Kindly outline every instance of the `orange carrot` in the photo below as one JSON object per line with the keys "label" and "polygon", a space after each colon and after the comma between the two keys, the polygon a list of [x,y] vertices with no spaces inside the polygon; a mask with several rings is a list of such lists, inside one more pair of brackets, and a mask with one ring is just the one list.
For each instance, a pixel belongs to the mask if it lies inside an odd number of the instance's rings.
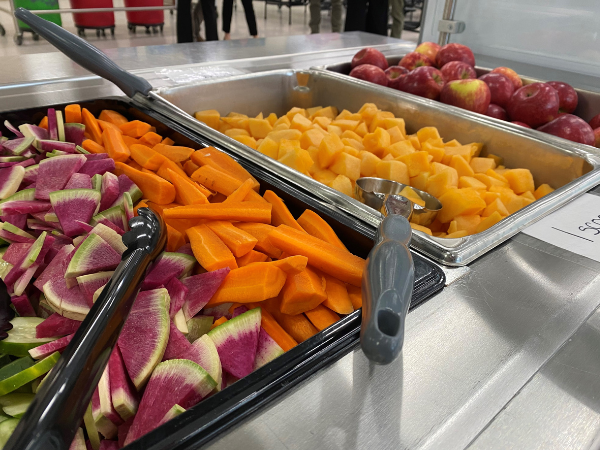
{"label": "orange carrot", "polygon": [[176,146],[169,146],[164,144],[158,143],[152,149],[166,157],[175,162],[182,162],[188,160],[191,154],[194,153],[194,149],[188,147]]}
{"label": "orange carrot", "polygon": [[226,322],[228,319],[224,316],[222,316],[214,322],[211,326],[211,330]]}
{"label": "orange carrot", "polygon": [[307,234],[294,229],[286,225],[280,225],[269,235],[269,239],[273,245],[286,252],[291,255],[302,255],[308,258],[309,264],[329,275],[334,276],[340,280],[356,286],[361,286],[362,274],[366,263],[365,260],[335,246]]}
{"label": "orange carrot", "polygon": [[205,204],[209,203],[207,198],[193,181],[186,177],[185,178],[170,169],[167,169],[171,181],[175,187],[177,192],[177,197],[183,205]]}
{"label": "orange carrot", "polygon": [[264,253],[252,250],[244,255],[236,259],[239,268],[254,263],[260,262],[264,262],[267,260],[268,256]]}
{"label": "orange carrot", "polygon": [[167,224],[166,223],[167,233],[167,252],[174,252],[185,244],[185,239],[182,233],[179,232],[179,231]]}
{"label": "orange carrot", "polygon": [[65,118],[64,116],[65,123],[82,123],[82,115],[81,106],[78,104],[70,104],[65,107]]}
{"label": "orange carrot", "polygon": [[87,139],[83,141],[82,146],[85,150],[91,153],[107,153],[105,147],[97,143],[90,139]]}
{"label": "orange carrot", "polygon": [[119,113],[115,111],[111,110],[103,110],[100,114],[98,118],[101,120],[111,123],[118,126],[128,123],[128,119]]}
{"label": "orange carrot", "polygon": [[307,267],[308,262],[308,258],[300,255],[286,257],[284,258],[282,253],[282,258],[273,262],[269,263],[283,270],[289,276],[293,276],[302,273]]}
{"label": "orange carrot", "polygon": [[184,170],[188,176],[190,176],[200,167],[198,166],[190,160],[186,161],[183,166]]}
{"label": "orange carrot", "polygon": [[40,122],[38,126],[41,128],[48,130],[48,118],[49,117],[45,116],[44,117]]}
{"label": "orange carrot", "polygon": [[234,223],[235,226],[257,238],[258,242],[255,246],[255,250],[262,252],[272,258],[280,258],[282,252],[272,244],[269,238],[270,233],[275,230],[275,227],[267,224],[257,223]]}
{"label": "orange carrot", "polygon": [[186,238],[186,231],[190,228],[199,224],[199,221],[190,220],[186,219],[164,219],[164,210],[176,207],[181,206],[180,204],[176,203],[172,203],[164,205],[161,205],[147,201],[148,205],[160,215],[165,221],[165,223],[178,231],[183,235],[184,239]]}
{"label": "orange carrot", "polygon": [[272,314],[285,331],[295,340],[299,343],[303,342],[318,333],[320,331],[302,314],[294,315],[290,315],[274,312]]}
{"label": "orange carrot", "polygon": [[252,180],[248,179],[241,184],[232,194],[230,194],[224,202],[237,202],[244,201],[250,191],[252,190],[253,182]]}
{"label": "orange carrot", "polygon": [[173,145],[175,142],[171,139],[167,137],[161,141],[162,144],[169,145]]}
{"label": "orange carrot", "polygon": [[321,331],[335,323],[340,320],[340,316],[326,307],[321,304],[315,308],[309,311],[306,311],[305,314],[307,317],[316,328]]}
{"label": "orange carrot", "polygon": [[347,250],[345,246],[328,223],[316,213],[311,210],[305,210],[303,214],[297,219],[297,223],[309,234],[342,249]]}
{"label": "orange carrot", "polygon": [[231,222],[225,221],[212,221],[207,223],[207,225],[224,243],[231,251],[236,258],[243,256],[252,250],[258,241],[254,236],[232,225]]}
{"label": "orange carrot", "polygon": [[159,168],[166,158],[145,145],[139,144],[132,144],[129,148],[131,154],[131,158],[143,167],[149,170],[155,171]]}
{"label": "orange carrot", "polygon": [[[139,171],[143,171],[148,169],[145,169],[135,161],[130,159],[125,163],[128,165],[132,168],[137,170]],[[155,173],[150,171],[148,171],[153,174]]]}
{"label": "orange carrot", "polygon": [[353,306],[348,294],[345,284],[339,280],[327,274],[323,274],[323,278],[325,279],[325,290],[327,294],[327,298],[323,303],[323,305],[339,314],[343,314],[346,315],[352,313],[354,310]]}
{"label": "orange carrot", "polygon": [[271,215],[271,205],[267,203],[251,202],[232,202],[230,203],[213,203],[198,205],[189,205],[171,209],[165,212],[165,217],[170,218],[181,218],[196,219],[219,220],[265,223],[270,223]]}
{"label": "orange carrot", "polygon": [[91,134],[86,131],[84,131],[84,139],[88,139],[92,140],[92,138]]}
{"label": "orange carrot", "polygon": [[360,287],[358,287],[350,285],[346,285],[347,291],[352,304],[352,305],[355,311],[362,307],[362,292]]}
{"label": "orange carrot", "polygon": [[167,158],[165,158],[163,162],[157,171],[157,175],[158,175],[168,181],[170,181],[169,173],[168,171],[169,169],[182,176],[183,177],[187,177],[187,175],[183,169],[177,165],[178,164],[172,161]]}
{"label": "orange carrot", "polygon": [[[213,167],[207,165],[201,167],[192,174],[190,178],[209,189],[227,196],[231,195],[234,191],[240,187],[243,182]],[[267,203],[256,191],[250,191],[245,198],[249,201],[258,201]]]}
{"label": "orange carrot", "polygon": [[143,192],[145,198],[154,203],[166,205],[173,202],[175,198],[175,189],[172,184],[156,175],[147,174],[133,168],[121,162],[115,162],[115,174],[119,175],[124,174],[128,176]]}
{"label": "orange carrot", "polygon": [[286,280],[286,274],[280,269],[267,263],[258,263],[232,270],[226,277],[217,291],[213,296],[206,306],[209,307],[224,303],[236,302],[241,303],[260,302],[270,298],[276,297],[280,292],[284,285]]}
{"label": "orange carrot", "polygon": [[[190,241],[194,255],[200,264],[208,271],[212,271],[227,267],[231,269],[236,269],[237,265],[235,258],[229,249],[217,235],[209,228],[204,224],[200,224],[187,230],[187,235]],[[167,210],[163,213],[168,214]]]}
{"label": "orange carrot", "polygon": [[101,130],[104,131],[108,128],[112,128],[116,130],[120,134],[122,134],[119,127],[109,122],[103,121],[98,119],[98,123],[100,127]]}
{"label": "orange carrot", "polygon": [[304,271],[292,276],[288,276],[285,284],[280,296],[281,300],[280,307],[280,311],[285,314],[296,315],[313,309],[327,299],[322,280],[320,276],[307,267]]}
{"label": "orange carrot", "polygon": [[82,122],[85,126],[85,130],[89,133],[92,139],[97,143],[101,145],[105,145],[103,142],[103,138],[101,129],[96,118],[84,107],[82,110]]}
{"label": "orange carrot", "polygon": [[143,135],[139,140],[142,145],[145,145],[151,148],[160,143],[162,139],[162,137],[156,133],[151,131],[149,131],[149,132]]}
{"label": "orange carrot", "polygon": [[296,229],[297,231],[306,232],[297,222],[281,198],[276,195],[272,190],[268,190],[263,194],[263,198],[273,206],[272,213],[272,219],[271,221],[272,225],[277,226],[284,224]]}
{"label": "orange carrot", "polygon": [[150,131],[151,126],[147,123],[138,120],[134,120],[120,125],[119,126],[123,134],[137,139]]}
{"label": "orange carrot", "polygon": [[131,154],[129,149],[123,140],[120,132],[113,128],[107,128],[102,135],[104,143],[105,148],[110,158],[114,159],[116,163],[117,162],[124,162],[128,160]]}
{"label": "orange carrot", "polygon": [[144,207],[148,207],[148,205],[146,202],[146,200],[142,200],[138,202],[137,205],[134,206],[134,215],[138,215],[137,213],[138,209]]}
{"label": "orange carrot", "polygon": [[253,188],[257,192],[260,186],[258,182],[252,175],[230,156],[212,147],[207,147],[197,150],[189,157],[196,165],[201,166],[207,165],[226,173],[242,182],[248,179],[252,179],[254,183]]}
{"label": "orange carrot", "polygon": [[257,307],[261,307],[261,326],[278,345],[285,351],[287,351],[294,347],[298,344],[281,326],[272,315],[272,314],[262,307],[265,302],[259,303],[251,303],[247,304],[247,308],[253,309]]}
{"label": "orange carrot", "polygon": [[125,143],[128,147],[131,147],[133,145],[139,145],[140,143],[138,139],[133,138],[129,136],[123,135],[122,137]]}

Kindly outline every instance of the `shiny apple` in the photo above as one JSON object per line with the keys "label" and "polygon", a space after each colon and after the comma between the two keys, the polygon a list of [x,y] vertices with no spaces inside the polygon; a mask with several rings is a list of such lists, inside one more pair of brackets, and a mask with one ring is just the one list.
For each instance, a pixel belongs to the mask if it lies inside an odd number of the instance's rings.
{"label": "shiny apple", "polygon": [[565,114],[538,128],[537,130],[576,142],[593,146],[597,143],[596,142],[594,131],[589,124],[582,119],[572,114]]}
{"label": "shiny apple", "polygon": [[493,73],[499,73],[504,75],[511,79],[516,90],[522,87],[523,85],[522,81],[518,74],[513,70],[507,67],[497,67],[490,72]]}
{"label": "shiny apple", "polygon": [[456,80],[446,83],[443,88],[440,97],[440,101],[447,104],[463,108],[477,113],[484,114],[486,113],[490,104],[490,100],[491,96],[489,88],[485,82],[477,79],[468,79],[466,80]]}
{"label": "shiny apple", "polygon": [[464,79],[473,79],[477,78],[477,75],[475,69],[467,63],[460,61],[451,61],[443,66],[440,70],[444,76],[446,82],[455,80]]}
{"label": "shiny apple", "polygon": [[507,120],[507,114],[504,108],[494,104],[490,104],[487,109],[485,115],[498,119],[503,120]]}
{"label": "shiny apple", "polygon": [[594,132],[595,142],[595,146],[599,148],[600,148],[600,128],[597,128],[593,130]]}
{"label": "shiny apple", "polygon": [[435,66],[434,61],[424,55],[420,53],[415,52],[411,52],[404,56],[397,65],[407,68],[410,71],[418,67],[425,66]]}
{"label": "shiny apple", "polygon": [[388,63],[385,57],[379,50],[372,48],[365,48],[356,53],[352,60],[351,65],[352,69],[361,65],[373,65],[378,67],[384,70],[388,68]]}
{"label": "shiny apple", "polygon": [[399,78],[404,75],[406,75],[410,71],[404,67],[400,66],[392,66],[385,70],[385,73],[387,77],[388,83],[388,87],[398,89]]}
{"label": "shiny apple", "polygon": [[475,60],[474,55],[470,48],[464,45],[455,43],[447,44],[440,48],[436,57],[436,65],[441,68],[449,62],[454,61],[461,61],[466,63],[475,68]]}
{"label": "shiny apple", "polygon": [[429,66],[423,66],[417,68],[405,75],[401,76],[398,80],[398,90],[434,100],[439,98],[442,88],[444,85],[444,79],[442,73],[436,68]]}
{"label": "shiny apple", "polygon": [[372,65],[361,65],[356,67],[350,72],[350,76],[362,80],[367,81],[384,86],[387,86],[387,76],[384,71],[379,67]]}
{"label": "shiny apple", "polygon": [[489,87],[491,95],[491,102],[504,108],[505,108],[515,90],[513,83],[507,76],[499,73],[488,73],[478,78],[485,82]]}
{"label": "shiny apple", "polygon": [[593,129],[600,128],[600,114],[599,114],[595,116],[588,122]]}
{"label": "shiny apple", "polygon": [[422,42],[415,50],[415,52],[423,54],[433,61],[435,61],[437,54],[441,47],[441,46],[436,43],[432,42]]}
{"label": "shiny apple", "polygon": [[577,106],[578,102],[578,95],[574,88],[568,84],[563,82],[557,81],[551,81],[546,83],[551,86],[557,91],[559,99],[559,111],[570,114],[574,112]]}
{"label": "shiny apple", "polygon": [[508,114],[511,120],[523,122],[534,128],[539,127],[557,118],[559,114],[559,99],[556,90],[546,83],[534,83],[524,86],[517,90],[511,97],[506,108]]}
{"label": "shiny apple", "polygon": [[525,123],[518,121],[512,121],[511,123],[527,128],[531,128],[529,129],[533,128]]}

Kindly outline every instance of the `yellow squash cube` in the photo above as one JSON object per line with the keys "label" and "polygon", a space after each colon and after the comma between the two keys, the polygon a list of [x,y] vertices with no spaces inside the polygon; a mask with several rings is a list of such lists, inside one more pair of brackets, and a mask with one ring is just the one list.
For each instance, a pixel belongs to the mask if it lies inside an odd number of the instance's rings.
{"label": "yellow squash cube", "polygon": [[373,118],[373,119],[369,125],[369,132],[372,133],[376,130],[377,127],[385,127],[384,122],[386,118],[394,118],[394,117],[393,113],[386,111],[378,111]]}
{"label": "yellow squash cube", "polygon": [[461,146],[457,147],[449,147],[445,148],[445,154],[442,161],[443,164],[449,165],[453,156],[456,155],[463,157],[467,163],[471,161],[471,150],[470,146]]}
{"label": "yellow squash cube", "polygon": [[535,201],[536,199],[534,195],[531,191],[528,191],[524,193],[520,195],[520,196],[529,200],[531,200],[531,202]]}
{"label": "yellow squash cube", "polygon": [[506,207],[499,198],[498,198],[488,205],[484,210],[482,214],[483,217],[487,217],[491,215],[496,211],[500,213],[500,215],[504,216],[508,216],[510,214],[509,213]]}
{"label": "yellow squash cube", "polygon": [[554,191],[554,189],[547,184],[541,184],[534,192],[534,196],[536,200]]}
{"label": "yellow squash cube", "polygon": [[334,120],[342,120],[347,119],[347,118],[352,116],[352,114],[349,110],[345,109],[344,109],[336,116]]}
{"label": "yellow squash cube", "polygon": [[491,227],[502,220],[502,216],[497,211],[485,218],[478,224],[475,230],[475,233],[479,233],[484,231]]}
{"label": "yellow squash cube", "polygon": [[298,131],[304,132],[310,129],[313,125],[310,119],[301,114],[296,114],[291,121],[291,123],[290,128],[300,130]]}
{"label": "yellow squash cube", "polygon": [[255,150],[257,149],[257,143],[255,139],[253,137],[244,135],[239,135],[232,138],[242,143]]}
{"label": "yellow squash cube", "polygon": [[314,174],[320,170],[320,169],[316,161],[317,161],[318,157],[318,151],[319,151],[317,147],[312,146],[307,149],[307,150],[310,156],[313,161],[313,165],[308,169],[309,174],[314,177]]}
{"label": "yellow squash cube", "polygon": [[488,206],[490,204],[497,199],[500,199],[500,193],[496,192],[485,192],[482,197]]}
{"label": "yellow squash cube", "polygon": [[424,127],[417,131],[417,137],[420,142],[424,142],[428,140],[429,139],[440,139],[440,136],[438,131],[437,128],[433,127]]}
{"label": "yellow squash cube", "polygon": [[279,148],[278,155],[277,159],[280,160],[283,156],[289,152],[293,152],[301,149],[300,143],[296,140],[292,140],[282,139],[279,144]]}
{"label": "yellow squash cube", "polygon": [[273,125],[273,127],[277,126],[281,124],[285,124],[289,126],[287,127],[291,126],[291,120],[285,115],[283,116],[282,116],[278,119],[277,119]]}
{"label": "yellow squash cube", "polygon": [[377,127],[374,132],[367,134],[363,139],[363,144],[368,151],[370,151],[376,155],[382,157],[385,149],[390,146],[390,136],[388,132],[384,129],[380,127]]}
{"label": "yellow squash cube", "polygon": [[487,157],[493,159],[496,163],[496,167],[501,166],[504,162],[504,158],[493,154],[488,154]]}
{"label": "yellow squash cube", "polygon": [[330,187],[336,190],[351,197],[352,197],[353,193],[353,187],[352,183],[350,179],[343,175],[339,175],[331,182]]}
{"label": "yellow squash cube", "polygon": [[428,157],[430,155],[425,151],[420,151],[399,157],[398,159],[406,164],[408,168],[409,176],[413,177],[419,174],[419,173],[429,171],[430,165]]}
{"label": "yellow squash cube", "polygon": [[342,143],[346,146],[352,147],[359,151],[362,151],[366,149],[362,143],[362,139],[358,140],[357,140],[350,138],[342,138]]}
{"label": "yellow squash cube", "polygon": [[328,125],[330,125],[332,121],[330,118],[326,117],[316,117],[313,121],[313,123],[317,125],[323,129],[324,130],[326,130]]}
{"label": "yellow squash cube", "polygon": [[362,137],[366,136],[369,132],[367,125],[365,122],[362,122],[354,131],[356,134]]}
{"label": "yellow squash cube", "polygon": [[410,225],[413,230],[420,231],[426,234],[431,236],[432,235],[432,231],[428,228],[417,224],[411,223],[410,224]]}
{"label": "yellow squash cube", "polygon": [[387,129],[387,130],[390,135],[390,143],[393,144],[397,142],[405,140],[405,136],[402,132],[398,126]]}
{"label": "yellow squash cube", "polygon": [[504,176],[499,174],[493,169],[488,169],[485,174],[489,176],[491,178],[500,181],[504,186],[509,187],[509,185],[508,181]]}
{"label": "yellow squash cube", "polygon": [[216,110],[211,110],[199,111],[194,114],[196,119],[204,123],[215,130],[219,130],[220,118],[220,113]]}
{"label": "yellow squash cube", "polygon": [[487,188],[485,184],[473,177],[464,176],[459,178],[458,188],[472,188],[476,190],[487,190]]}
{"label": "yellow squash cube", "polygon": [[421,149],[428,152],[433,158],[433,162],[441,163],[445,155],[445,150],[443,147],[437,146],[433,146],[430,142],[426,142],[421,145]]}
{"label": "yellow squash cube", "polygon": [[249,121],[248,117],[244,116],[234,116],[232,117],[224,117],[223,116],[222,121],[229,124],[232,128],[239,128],[244,129],[249,132]]}
{"label": "yellow squash cube", "polygon": [[313,115],[318,111],[322,109],[322,107],[321,106],[317,106],[315,107],[307,108],[306,111],[307,117],[308,117],[312,119]]}
{"label": "yellow squash cube", "polygon": [[219,125],[219,126],[218,130],[222,133],[224,133],[228,130],[232,129],[231,125],[228,124],[222,121],[221,121]]}
{"label": "yellow squash cube", "polygon": [[311,146],[319,147],[322,140],[326,134],[326,132],[315,129],[310,129],[305,131],[302,135],[300,139],[300,145],[303,149],[307,149]]}
{"label": "yellow squash cube", "polygon": [[262,112],[261,112],[254,118],[257,119],[264,119],[264,117]]}
{"label": "yellow squash cube", "polygon": [[460,142],[459,142],[455,139],[452,140],[447,142],[448,143],[442,144],[446,147],[456,147],[461,146]]}
{"label": "yellow squash cube", "polygon": [[342,133],[343,135],[343,131],[340,127],[333,125],[328,125],[327,128],[327,132],[331,134],[335,134],[339,137],[341,138]]}
{"label": "yellow squash cube", "polygon": [[335,156],[339,152],[343,149],[344,145],[338,135],[332,133],[324,137],[319,146],[319,151],[318,158],[317,162],[320,168],[326,168],[332,163]]}
{"label": "yellow squash cube", "polygon": [[350,179],[350,180],[355,181],[360,178],[361,160],[358,158],[342,151],[338,153],[335,157],[333,162],[330,167],[330,170],[340,175],[344,175]]}
{"label": "yellow squash cube", "polygon": [[279,144],[270,138],[268,137],[263,140],[257,148],[258,151],[274,159],[278,159],[279,149]]}
{"label": "yellow squash cube", "polygon": [[411,141],[411,142],[413,146],[416,150],[421,150],[421,143],[418,138],[417,135],[409,135],[411,136],[407,136],[407,140]]}
{"label": "yellow squash cube", "polygon": [[383,126],[388,130],[392,128],[398,127],[398,128],[401,132],[403,136],[406,136],[406,131],[405,122],[403,118],[384,118],[383,121]]}
{"label": "yellow squash cube", "polygon": [[478,157],[480,154],[483,147],[483,143],[472,143],[470,144],[472,151],[472,157]]}
{"label": "yellow squash cube", "polygon": [[395,160],[395,159],[392,155],[388,153],[387,155],[382,158],[382,160],[386,161],[390,161]]}
{"label": "yellow squash cube", "polygon": [[287,117],[291,122],[295,115],[300,114],[304,117],[308,116],[307,115],[306,110],[302,108],[293,107],[293,108],[289,110],[286,114]]}
{"label": "yellow squash cube", "polygon": [[426,191],[427,187],[427,182],[430,175],[430,173],[428,172],[422,172],[417,175],[418,176],[412,177],[410,179],[410,184],[411,186],[423,191]]}
{"label": "yellow squash cube", "polygon": [[496,164],[494,160],[489,158],[473,157],[470,162],[470,164],[475,173],[485,173],[487,170],[496,168]]}
{"label": "yellow squash cube", "polygon": [[339,127],[343,132],[346,131],[353,131],[359,125],[359,121],[357,120],[341,119],[342,120],[337,119],[335,120],[330,124]]}
{"label": "yellow squash cube", "polygon": [[343,152],[360,159],[360,151],[354,148],[355,147],[347,146],[345,145],[341,152]]}
{"label": "yellow squash cube", "polygon": [[432,163],[430,165],[433,175],[436,175],[443,172],[449,172],[451,178],[451,184],[454,186],[458,186],[458,172],[454,168],[438,163]]}
{"label": "yellow squash cube", "polygon": [[343,139],[345,138],[352,139],[357,141],[362,142],[362,137],[357,134],[353,131],[347,130],[345,130],[342,134],[341,138]]}
{"label": "yellow squash cube", "polygon": [[458,155],[453,155],[449,165],[457,171],[459,178],[463,176],[474,177],[474,172],[470,165],[462,156]]}
{"label": "yellow squash cube", "polygon": [[481,216],[474,214],[472,215],[464,215],[456,216],[454,220],[457,225],[457,232],[462,230],[467,231],[467,234],[474,234],[477,226],[481,221]]}
{"label": "yellow squash cube", "polygon": [[232,138],[234,138],[238,136],[246,136],[250,137],[250,135],[248,131],[244,129],[238,128],[232,128],[226,131],[223,133]]}
{"label": "yellow squash cube", "polygon": [[313,174],[313,178],[317,181],[329,186],[338,175],[331,171],[327,169],[323,170],[319,170]]}
{"label": "yellow squash cube", "polygon": [[458,225],[456,220],[454,220],[450,222],[447,232],[449,234],[455,233],[455,232],[459,231],[458,229]]}
{"label": "yellow squash cube", "polygon": [[272,125],[270,123],[267,119],[249,119],[249,125],[250,133],[254,138],[258,139],[262,139],[266,137],[273,129]]}
{"label": "yellow squash cube", "polygon": [[391,154],[395,158],[401,157],[416,152],[409,140],[403,140],[392,144],[385,148],[383,153],[386,155]]}
{"label": "yellow squash cube", "polygon": [[312,117],[314,118],[319,117],[324,117],[328,118],[332,120],[338,115],[337,108],[335,107],[330,106],[321,109],[314,113]]}
{"label": "yellow squash cube", "polygon": [[365,103],[360,109],[358,113],[362,116],[362,119],[367,123],[365,124],[370,124],[374,117],[379,111],[379,110],[375,104],[371,103]]}
{"label": "yellow squash cube", "polygon": [[292,140],[300,140],[302,133],[298,130],[286,129],[288,130],[273,131],[266,136],[278,143],[283,139]]}
{"label": "yellow squash cube", "polygon": [[290,125],[283,123],[279,123],[281,124],[275,125],[273,127],[273,131],[289,130],[290,129]]}
{"label": "yellow squash cube", "polygon": [[439,199],[443,195],[450,190],[457,188],[457,180],[451,171],[443,171],[439,173],[428,177],[425,191]]}
{"label": "yellow squash cube", "polygon": [[474,189],[467,188],[465,189],[452,189],[443,194],[439,199],[443,206],[437,217],[438,217],[441,223],[447,223],[454,219],[457,215],[464,215],[479,214],[486,207],[485,203]]}
{"label": "yellow squash cube", "polygon": [[266,119],[273,127],[276,122],[277,120],[278,119],[276,114],[275,113],[271,113]]}
{"label": "yellow squash cube", "polygon": [[360,173],[361,177],[372,177],[376,175],[376,170],[377,166],[381,161],[381,159],[375,155],[367,151],[362,151],[359,156],[361,160],[361,166]]}
{"label": "yellow squash cube", "polygon": [[516,194],[520,194],[529,191],[535,191],[534,183],[532,173],[527,169],[512,169],[507,171],[503,175],[508,181],[511,188]]}
{"label": "yellow squash cube", "polygon": [[408,170],[407,166],[403,163],[399,161],[382,161],[377,164],[376,171],[377,177],[389,180],[396,181],[403,184],[410,184],[410,179],[408,175]]}
{"label": "yellow squash cube", "polygon": [[302,173],[308,173],[309,168],[313,165],[313,161],[308,151],[301,149],[293,149],[295,150],[285,153],[279,160],[280,162]]}

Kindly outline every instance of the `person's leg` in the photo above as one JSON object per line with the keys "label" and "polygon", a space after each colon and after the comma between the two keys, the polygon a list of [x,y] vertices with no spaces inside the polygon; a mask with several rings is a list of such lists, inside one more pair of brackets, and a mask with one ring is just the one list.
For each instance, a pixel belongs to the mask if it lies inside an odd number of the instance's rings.
{"label": "person's leg", "polygon": [[255,37],[259,36],[258,35],[256,20],[252,0],[242,0],[242,4],[244,8],[245,15],[249,31],[251,36]]}
{"label": "person's leg", "polygon": [[345,25],[345,31],[366,31],[366,22],[367,4],[367,0],[348,0],[347,5],[347,9]]}
{"label": "person's leg", "polygon": [[366,16],[366,27],[365,31],[376,34],[387,36],[388,32],[387,26],[388,22],[389,10],[388,0],[369,0],[368,10]]}
{"label": "person's leg", "polygon": [[391,13],[393,21],[392,26],[391,32],[390,36],[396,38],[400,39],[402,33],[404,22],[404,0],[391,0]]}
{"label": "person's leg", "polygon": [[176,24],[177,34],[177,43],[186,43],[193,42],[193,31],[191,9],[191,0],[181,0],[177,2],[177,20]]}
{"label": "person's leg", "polygon": [[342,17],[343,9],[342,0],[331,0],[332,6],[331,14],[332,32],[342,32]]}
{"label": "person's leg", "polygon": [[201,2],[205,25],[206,41],[214,41],[218,40],[218,36],[217,17],[216,11],[215,0],[200,0]]}
{"label": "person's leg", "polygon": [[200,32],[201,24],[203,20],[203,17],[201,3],[199,0],[195,5],[192,15],[193,21],[193,35],[195,40],[200,41],[201,39]]}
{"label": "person's leg", "polygon": [[311,30],[311,34],[316,34],[320,32],[321,12],[321,0],[310,0],[310,18],[309,25]]}
{"label": "person's leg", "polygon": [[231,22],[232,18],[233,6],[233,0],[223,0],[222,7],[222,30],[225,34],[224,40],[229,38]]}

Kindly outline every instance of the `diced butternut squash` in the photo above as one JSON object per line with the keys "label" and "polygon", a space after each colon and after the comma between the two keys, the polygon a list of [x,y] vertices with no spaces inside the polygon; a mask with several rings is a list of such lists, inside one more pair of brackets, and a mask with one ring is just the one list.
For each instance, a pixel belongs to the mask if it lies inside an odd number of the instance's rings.
{"label": "diced butternut squash", "polygon": [[388,132],[384,128],[378,127],[371,133],[365,135],[362,142],[366,149],[371,152],[380,157],[382,157],[385,149],[390,146],[390,136]]}
{"label": "diced butternut squash", "polygon": [[434,127],[422,127],[417,133],[417,137],[420,143],[421,142],[425,142],[429,139],[439,139],[440,137],[438,130]]}
{"label": "diced butternut squash", "polygon": [[330,186],[332,182],[339,176],[330,170],[326,169],[317,171],[313,174],[313,178],[317,181],[328,186]]}
{"label": "diced butternut squash", "polygon": [[220,118],[220,113],[216,110],[211,110],[199,111],[194,114],[194,116],[196,119],[204,123],[215,130],[219,130]]}
{"label": "diced butternut squash", "polygon": [[381,161],[381,159],[372,153],[363,150],[360,154],[361,165],[360,172],[360,177],[371,177],[376,175],[377,166]]}
{"label": "diced butternut squash", "polygon": [[547,184],[541,184],[534,192],[534,196],[536,200],[554,191],[554,189]]}
{"label": "diced butternut squash", "polygon": [[408,169],[409,177],[413,177],[417,175],[422,172],[427,172],[430,168],[430,164],[428,158],[429,154],[425,151],[418,151],[399,157],[398,160],[406,164]]}
{"label": "diced butternut squash", "polygon": [[505,172],[504,175],[509,184],[511,189],[517,194],[521,194],[527,191],[533,192],[535,189],[534,184],[533,177],[531,173],[528,169],[512,169]]}
{"label": "diced butternut squash", "polygon": [[430,142],[426,142],[421,145],[422,150],[427,151],[433,158],[433,162],[441,163],[445,155],[445,148],[441,146],[435,146],[430,143]]}
{"label": "diced butternut squash", "polygon": [[458,185],[458,181],[456,175],[456,171],[452,172],[452,171],[445,170],[437,174],[428,177],[427,182],[426,192],[430,194],[439,199],[443,195],[451,189],[455,189]]}
{"label": "diced butternut squash", "polygon": [[471,159],[470,164],[471,167],[475,173],[485,173],[487,170],[496,168],[496,164],[494,160],[489,158],[475,157]]}
{"label": "diced butternut squash", "polygon": [[350,179],[350,180],[355,181],[360,178],[361,164],[361,160],[356,157],[344,152],[339,152],[334,158],[333,162],[330,167],[331,171],[340,175],[344,175]]}
{"label": "diced butternut squash", "polygon": [[[313,166],[314,162],[310,154],[307,150],[301,149],[295,149],[292,151],[290,151],[279,157],[278,161],[302,173],[307,173],[309,169]],[[280,149],[281,152],[281,146]]]}
{"label": "diced butternut squash", "polygon": [[350,179],[344,175],[339,175],[331,182],[330,187],[342,193],[351,197],[353,196],[353,187],[352,183]]}
{"label": "diced butternut squash", "polygon": [[430,174],[429,172],[421,172],[421,173],[414,177],[410,178],[410,185],[420,190],[425,191],[427,190],[427,185]]}
{"label": "diced butternut squash", "polygon": [[477,226],[481,221],[481,215],[460,215],[453,218],[457,225],[457,230],[460,231],[462,230],[467,231],[467,234],[474,234]]}
{"label": "diced butternut squash", "polygon": [[326,168],[330,166],[338,152],[339,152],[343,149],[344,145],[339,137],[335,134],[329,134],[323,138],[319,146],[318,158],[317,162],[320,168]]}
{"label": "diced butternut squash", "polygon": [[449,165],[457,171],[459,178],[464,176],[473,177],[475,173],[469,164],[466,159],[459,155],[453,155]]}
{"label": "diced butternut squash", "polygon": [[459,178],[459,182],[458,187],[461,188],[472,188],[476,190],[484,190],[484,191],[488,188],[485,184],[473,177],[464,176]]}
{"label": "diced butternut squash", "polygon": [[428,228],[427,227],[412,223],[410,223],[411,228],[414,230],[420,231],[426,234],[431,235],[432,235],[432,231]]}
{"label": "diced butternut squash", "polygon": [[377,164],[376,169],[377,177],[393,181],[396,181],[403,184],[409,184],[410,180],[407,165],[400,161],[382,161]]}
{"label": "diced butternut squash", "polygon": [[438,213],[438,217],[441,223],[448,223],[455,217],[459,215],[479,214],[486,206],[485,202],[484,202],[474,189],[467,188],[465,189],[452,189],[443,194],[439,199],[443,206],[441,211]]}
{"label": "diced butternut squash", "polygon": [[257,151],[265,155],[274,159],[277,159],[279,151],[279,144],[270,138],[266,137],[257,148]]}
{"label": "diced butternut squash", "polygon": [[481,215],[483,217],[487,217],[491,215],[496,211],[500,213],[500,215],[504,216],[508,216],[509,214],[508,209],[507,211],[506,207],[499,198],[498,198],[488,205],[485,209]]}
{"label": "diced butternut squash", "polygon": [[482,232],[486,230],[502,220],[502,217],[498,211],[497,211],[485,218],[476,226],[475,232],[478,233]]}
{"label": "diced butternut squash", "polygon": [[442,160],[442,164],[450,165],[453,156],[457,155],[463,157],[468,164],[471,159],[471,146],[461,146],[459,147],[449,147],[445,149],[445,154]]}

